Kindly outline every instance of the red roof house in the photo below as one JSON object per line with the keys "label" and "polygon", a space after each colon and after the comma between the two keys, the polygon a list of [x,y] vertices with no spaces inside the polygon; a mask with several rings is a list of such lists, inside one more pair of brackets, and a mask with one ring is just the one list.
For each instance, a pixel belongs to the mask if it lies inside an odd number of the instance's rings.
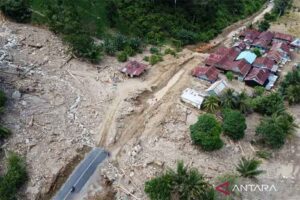
{"label": "red roof house", "polygon": [[290,51],[290,47],[287,43],[283,42],[273,42],[271,50],[278,50],[285,53],[289,55]]}
{"label": "red roof house", "polygon": [[276,63],[280,63],[282,59],[282,55],[283,57],[282,53],[276,50],[272,50],[270,51],[266,54],[266,58],[267,57],[275,61]]}
{"label": "red roof house", "polygon": [[291,43],[293,41],[294,37],[290,35],[277,32],[276,32],[274,36],[274,40],[277,41],[281,41]]}
{"label": "red roof house", "polygon": [[246,49],[247,45],[246,46],[245,42],[241,41],[237,42],[232,46],[237,50],[240,51],[244,51],[242,50]]}
{"label": "red roof house", "polygon": [[140,63],[136,61],[131,61],[127,63],[124,67],[120,69],[120,71],[132,77],[137,76],[139,76],[145,71],[147,66],[144,64]]}
{"label": "red roof house", "polygon": [[243,60],[235,61],[232,63],[231,71],[232,71],[237,74],[242,78],[240,79],[244,79],[251,69],[252,68],[251,66],[246,60],[242,59]]}
{"label": "red roof house", "polygon": [[263,86],[267,84],[270,74],[269,70],[265,69],[256,68],[254,67],[249,73],[246,77],[245,79],[245,83],[252,86],[259,85]]}
{"label": "red roof house", "polygon": [[264,31],[263,33],[262,31],[258,37],[260,39],[267,40],[265,41],[270,41],[271,42],[274,36],[274,33],[273,33],[269,31]]}
{"label": "red roof house", "polygon": [[218,79],[219,71],[220,70],[218,70],[214,67],[203,67],[199,66],[195,68],[192,71],[192,75],[200,79],[202,79],[210,82],[213,83]]}
{"label": "red roof house", "polygon": [[260,32],[258,30],[254,29],[247,29],[241,33],[240,36],[241,39],[244,39],[245,42],[251,43],[256,39],[257,39],[260,34]]}
{"label": "red roof house", "polygon": [[256,59],[252,65],[255,67],[259,68],[263,68],[267,69],[271,71],[274,71],[272,70],[275,64],[275,61],[267,57],[259,57],[257,58]]}
{"label": "red roof house", "polygon": [[220,61],[221,61],[221,60],[224,56],[225,55],[220,55],[215,53],[211,53],[213,54],[210,54],[208,58],[204,61],[205,63],[205,65],[209,66],[213,66]]}

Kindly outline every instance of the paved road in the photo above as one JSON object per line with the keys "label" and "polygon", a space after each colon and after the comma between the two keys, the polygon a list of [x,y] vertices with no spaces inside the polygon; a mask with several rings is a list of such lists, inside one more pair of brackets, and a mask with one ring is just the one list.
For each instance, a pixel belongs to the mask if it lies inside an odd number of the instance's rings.
{"label": "paved road", "polygon": [[69,177],[65,183],[60,189],[53,199],[54,200],[68,200],[72,199],[72,198],[75,193],[79,193],[85,184],[89,179],[96,169],[99,164],[107,157],[108,157],[108,152],[107,152],[102,149],[98,148],[94,148],[85,158],[75,169],[71,175]]}

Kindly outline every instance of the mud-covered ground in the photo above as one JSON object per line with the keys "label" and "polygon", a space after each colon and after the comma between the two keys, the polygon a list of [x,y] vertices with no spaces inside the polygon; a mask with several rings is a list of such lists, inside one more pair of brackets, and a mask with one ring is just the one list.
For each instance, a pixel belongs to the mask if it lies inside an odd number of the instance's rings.
{"label": "mud-covered ground", "polygon": [[[0,62],[0,87],[5,90],[9,99],[5,114],[3,118],[6,126],[12,130],[13,136],[5,142],[4,149],[17,151],[26,158],[30,179],[23,192],[21,199],[48,199],[62,182],[64,178],[76,165],[84,154],[90,147],[99,146],[105,148],[113,154],[99,169],[76,199],[102,199],[116,193],[117,199],[147,199],[143,191],[144,182],[169,167],[174,168],[178,160],[182,160],[191,167],[196,167],[212,182],[224,173],[234,172],[235,165],[241,157],[254,155],[259,147],[251,145],[260,116],[252,113],[247,119],[247,136],[236,144],[227,138],[223,138],[225,145],[219,152],[207,153],[191,144],[188,129],[202,112],[182,103],[179,98],[182,91],[188,86],[202,91],[210,86],[207,82],[194,79],[189,73],[209,55],[201,54],[185,49],[176,56],[164,56],[164,61],[156,65],[148,67],[147,71],[142,77],[131,79],[121,74],[118,70],[121,65],[115,58],[105,57],[99,65],[92,65],[77,59],[70,59],[67,47],[52,33],[44,29],[27,25],[17,24],[3,20],[0,26],[1,49]],[[263,161],[262,169],[267,171],[257,179],[261,183],[268,181],[279,185],[279,192],[272,194],[255,194],[256,199],[282,199],[281,196],[299,199],[299,156],[300,133],[298,129],[296,136],[290,138],[284,148],[274,153],[272,159]],[[214,42],[230,45],[232,36],[236,32],[235,28],[219,36]],[[252,90],[236,80],[229,84],[236,90]],[[296,106],[289,109],[299,121],[300,106]],[[150,52],[146,51],[132,59],[140,60]],[[237,27],[246,25],[248,21],[238,24]],[[291,69],[291,62],[283,73]],[[244,194],[249,199],[253,199],[250,194]],[[263,15],[259,15],[255,20],[261,19]],[[295,59],[299,59],[299,54],[295,54]]]}

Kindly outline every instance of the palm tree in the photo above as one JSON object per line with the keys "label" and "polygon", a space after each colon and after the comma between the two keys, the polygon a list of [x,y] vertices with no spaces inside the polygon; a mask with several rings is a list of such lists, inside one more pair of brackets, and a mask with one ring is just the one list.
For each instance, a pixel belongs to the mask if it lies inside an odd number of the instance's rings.
{"label": "palm tree", "polygon": [[211,96],[207,97],[203,105],[204,109],[208,112],[210,113],[214,113],[219,109],[220,105],[220,101],[218,97],[216,96]]}
{"label": "palm tree", "polygon": [[260,167],[261,161],[259,160],[257,160],[253,158],[252,159],[248,158],[242,157],[237,166],[236,165],[236,169],[240,174],[241,176],[245,177],[254,178],[258,175],[264,172],[263,170],[258,170],[259,165]]}
{"label": "palm tree", "polygon": [[252,111],[252,108],[249,97],[245,91],[241,92],[237,97],[238,101],[238,108],[242,113],[246,114]]}
{"label": "palm tree", "polygon": [[296,85],[290,85],[287,89],[286,93],[286,97],[289,103],[289,104],[293,104],[298,103],[300,102],[300,86]]}
{"label": "palm tree", "polygon": [[284,111],[279,111],[275,113],[270,117],[270,121],[276,124],[280,127],[285,131],[286,135],[291,135],[296,132],[296,128],[298,128],[298,126],[295,122],[295,120],[293,116],[288,113]]}
{"label": "palm tree", "polygon": [[227,89],[222,95],[220,99],[221,99],[221,103],[222,107],[227,108],[235,108],[237,106],[238,102],[237,96],[235,95],[235,91],[232,89]]}

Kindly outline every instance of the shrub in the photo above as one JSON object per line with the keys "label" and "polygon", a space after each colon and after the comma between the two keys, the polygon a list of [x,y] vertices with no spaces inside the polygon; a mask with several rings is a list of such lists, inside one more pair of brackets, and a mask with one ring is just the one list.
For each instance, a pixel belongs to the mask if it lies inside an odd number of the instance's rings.
{"label": "shrub", "polygon": [[117,51],[117,49],[114,42],[112,40],[108,39],[107,38],[104,42],[103,46],[104,48],[105,53],[111,56],[114,56]]}
{"label": "shrub", "polygon": [[16,199],[17,190],[21,188],[22,185],[26,182],[27,178],[27,176],[25,164],[23,159],[16,154],[14,153],[10,153],[7,160],[7,170],[4,176],[0,178],[0,194],[1,200],[9,200]]}
{"label": "shrub", "polygon": [[102,56],[101,52],[101,48],[95,44],[93,39],[88,35],[84,34],[69,34],[71,35],[66,35],[64,38],[65,41],[69,43],[72,49],[72,51],[75,55],[75,56],[84,58],[92,62],[93,63],[97,63],[100,61]]}
{"label": "shrub", "polygon": [[113,41],[115,46],[118,52],[119,51],[123,51],[127,45],[128,44],[127,41],[128,43],[127,37],[121,34],[117,34],[114,38],[113,36]]}
{"label": "shrub", "polygon": [[257,48],[255,48],[252,50],[254,54],[256,54],[257,57],[261,57],[262,55],[259,49]]}
{"label": "shrub", "polygon": [[2,12],[10,18],[18,22],[27,22],[30,20],[31,16],[31,12],[29,8],[29,4],[28,0],[1,0],[0,5]]}
{"label": "shrub", "polygon": [[183,45],[191,44],[195,43],[198,40],[197,35],[196,33],[185,29],[180,29],[182,30],[176,31],[176,36],[175,34],[176,39],[177,39],[181,41]]}
{"label": "shrub", "polygon": [[145,56],[143,59],[144,61],[149,62],[149,56]]}
{"label": "shrub", "polygon": [[129,57],[136,55],[135,54],[134,48],[133,50],[130,46],[129,46],[127,46],[127,48],[126,46],[124,50]]}
{"label": "shrub", "polygon": [[262,114],[271,115],[277,112],[280,112],[285,110],[284,103],[282,96],[278,93],[276,92],[274,92],[270,94],[269,95],[256,97],[253,101],[253,106],[255,111],[260,113]]}
{"label": "shrub", "polygon": [[234,74],[231,72],[227,72],[226,74],[226,78],[230,81],[232,81],[234,78]]}
{"label": "shrub", "polygon": [[264,16],[265,21],[267,21],[271,22],[276,20],[276,18],[277,18],[275,13],[266,13]]}
{"label": "shrub", "polygon": [[300,83],[300,69],[296,70],[294,70],[286,75],[280,86],[279,92],[288,100],[290,104],[293,104],[300,103],[300,91],[299,93],[300,87],[299,88]]}
{"label": "shrub", "polygon": [[139,52],[140,51],[142,46],[142,42],[141,39],[137,38],[131,38],[128,40],[128,44],[135,52]]}
{"label": "shrub", "polygon": [[255,97],[260,96],[262,96],[265,92],[265,88],[260,86],[255,86],[254,89],[254,93],[253,94]]}
{"label": "shrub", "polygon": [[0,107],[3,107],[4,106],[7,99],[5,93],[4,92],[0,90]]}
{"label": "shrub", "polygon": [[256,152],[256,156],[258,156],[259,157],[267,160],[271,158],[272,156],[272,155],[269,151],[261,150]]}
{"label": "shrub", "polygon": [[254,178],[265,171],[262,170],[258,170],[259,167],[261,163],[262,162],[253,158],[252,159],[248,158],[242,157],[237,166],[236,165],[236,170],[239,172],[241,176],[245,177]]}
{"label": "shrub", "polygon": [[153,54],[160,54],[160,50],[156,47],[151,47],[150,49],[150,53]]}
{"label": "shrub", "polygon": [[270,23],[268,21],[264,20],[261,22],[260,22],[258,26],[259,30],[259,31],[264,32],[262,31],[267,31],[270,27]]}
{"label": "shrub", "polygon": [[223,113],[223,117],[224,121],[223,122],[223,130],[225,134],[229,136],[232,140],[239,140],[243,138],[245,133],[245,132],[246,127],[247,129],[246,120],[243,114],[238,111],[234,110],[226,109]]}
{"label": "shrub", "polygon": [[211,151],[216,150],[222,148],[223,144],[222,140],[221,140],[220,136],[222,129],[220,124],[213,115],[209,114],[204,114],[199,117],[197,122],[193,125],[190,126],[190,130],[191,138],[195,145],[200,145],[204,151]]}
{"label": "shrub", "polygon": [[158,63],[159,62],[163,61],[163,60],[162,56],[158,55],[154,55],[156,54],[152,55],[151,54],[149,61],[151,65],[154,65]]}
{"label": "shrub", "polygon": [[3,139],[8,138],[9,137],[11,133],[9,129],[6,128],[1,125],[0,126],[0,140]]}
{"label": "shrub", "polygon": [[294,118],[292,116],[285,112],[277,114],[279,113],[274,114],[270,117],[266,117],[261,121],[259,125],[256,129],[256,134],[260,137],[260,141],[264,144],[274,149],[277,149],[283,146],[285,142],[287,136],[294,133],[297,126],[294,122]]}
{"label": "shrub", "polygon": [[164,53],[165,55],[169,54],[174,56],[175,58],[177,54],[175,53],[177,52],[172,49],[168,48],[167,49],[166,48]]}
{"label": "shrub", "polygon": [[214,191],[212,186],[206,181],[204,179],[203,175],[199,173],[197,169],[189,169],[184,166],[183,162],[178,162],[177,166],[177,170],[176,172],[170,169],[163,174],[150,180],[145,183],[145,191],[148,196],[151,200],[159,200],[157,199],[165,200],[172,199],[172,197],[176,196],[180,199],[197,199],[214,200]]}
{"label": "shrub", "polygon": [[126,52],[124,51],[122,51],[118,53],[117,58],[119,62],[126,62],[128,60],[128,56]]}

